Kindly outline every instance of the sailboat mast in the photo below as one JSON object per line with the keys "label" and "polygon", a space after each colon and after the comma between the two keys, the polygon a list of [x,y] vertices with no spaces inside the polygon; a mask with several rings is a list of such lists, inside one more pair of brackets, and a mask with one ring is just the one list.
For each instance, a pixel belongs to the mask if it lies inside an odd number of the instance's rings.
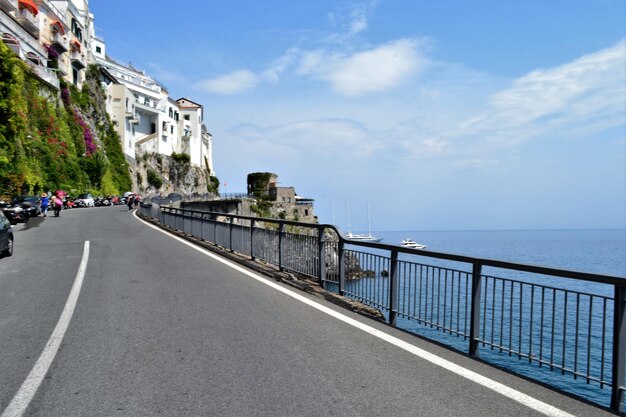
{"label": "sailboat mast", "polygon": [[370,203],[366,202],[367,211],[368,223],[368,233],[371,238],[372,235],[371,230],[370,217],[369,204]]}

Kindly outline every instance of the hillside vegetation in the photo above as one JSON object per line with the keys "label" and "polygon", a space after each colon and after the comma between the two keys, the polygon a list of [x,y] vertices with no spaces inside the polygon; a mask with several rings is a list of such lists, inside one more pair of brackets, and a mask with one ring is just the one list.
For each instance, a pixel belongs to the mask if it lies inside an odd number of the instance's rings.
{"label": "hillside vegetation", "polygon": [[0,196],[8,197],[18,194],[35,194],[50,190],[63,189],[72,193],[87,192],[104,195],[117,194],[130,190],[132,185],[128,164],[123,154],[119,137],[105,112],[105,96],[99,81],[99,72],[96,66],[89,67],[82,90],[62,82],[60,92],[37,78],[28,65],[21,61],[4,43],[0,42]]}

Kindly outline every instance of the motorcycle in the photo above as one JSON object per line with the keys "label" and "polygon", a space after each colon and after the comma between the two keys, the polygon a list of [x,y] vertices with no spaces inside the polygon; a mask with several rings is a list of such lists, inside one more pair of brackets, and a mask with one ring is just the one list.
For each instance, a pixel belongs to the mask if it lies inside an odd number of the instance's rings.
{"label": "motorcycle", "polygon": [[105,206],[110,206],[111,204],[111,203],[108,199],[101,197],[96,197],[94,201],[94,206],[98,207]]}

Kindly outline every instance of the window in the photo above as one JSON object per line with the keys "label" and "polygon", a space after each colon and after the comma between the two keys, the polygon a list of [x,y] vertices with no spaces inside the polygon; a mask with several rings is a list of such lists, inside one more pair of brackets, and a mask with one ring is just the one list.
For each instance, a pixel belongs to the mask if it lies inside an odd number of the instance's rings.
{"label": "window", "polygon": [[102,52],[102,50],[100,46],[96,46],[96,53],[101,54]]}
{"label": "window", "polygon": [[77,37],[80,42],[82,42],[83,39],[82,34],[82,30],[79,25],[76,19],[72,18],[71,24],[71,28],[72,32]]}
{"label": "window", "polygon": [[173,110],[170,106],[169,108],[169,117],[172,118],[173,118]]}
{"label": "window", "polygon": [[170,127],[171,134],[174,134],[174,126],[173,125],[171,126]]}
{"label": "window", "polygon": [[186,114],[185,116],[184,114],[184,120],[185,120],[189,121],[190,119],[190,115]]}

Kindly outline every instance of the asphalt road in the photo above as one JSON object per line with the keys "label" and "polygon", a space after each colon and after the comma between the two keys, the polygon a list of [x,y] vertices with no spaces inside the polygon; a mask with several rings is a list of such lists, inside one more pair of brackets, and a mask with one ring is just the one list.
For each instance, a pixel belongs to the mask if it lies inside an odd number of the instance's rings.
{"label": "asphalt road", "polygon": [[[38,218],[15,228],[15,255],[0,260],[0,413],[8,407],[36,363],[60,317],[78,272],[86,240],[90,247],[82,288],[62,344],[22,415],[48,417],[91,416],[537,416],[546,415],[485,386],[458,375],[334,317],[226,265],[141,222],[123,206],[67,210],[59,217]],[[453,362],[575,416],[607,416],[611,414],[352,313],[299,292],[289,290],[345,316]]]}

